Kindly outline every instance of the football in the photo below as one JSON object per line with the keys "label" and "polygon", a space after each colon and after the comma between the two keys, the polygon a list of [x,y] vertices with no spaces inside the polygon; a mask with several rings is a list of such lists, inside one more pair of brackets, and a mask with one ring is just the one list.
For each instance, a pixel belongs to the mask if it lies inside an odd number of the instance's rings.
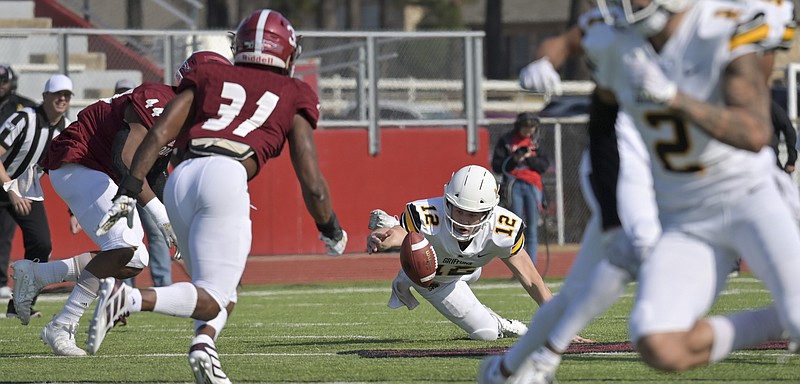
{"label": "football", "polygon": [[434,249],[423,235],[415,232],[409,232],[403,240],[400,250],[400,259],[402,268],[406,275],[416,284],[426,287],[430,287],[433,283],[438,265],[437,257]]}

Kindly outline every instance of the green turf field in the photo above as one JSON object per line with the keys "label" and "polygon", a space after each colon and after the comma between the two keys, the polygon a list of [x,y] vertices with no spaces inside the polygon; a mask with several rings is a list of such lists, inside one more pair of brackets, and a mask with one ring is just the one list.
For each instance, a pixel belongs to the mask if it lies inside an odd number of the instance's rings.
{"label": "green turf field", "polygon": [[[389,294],[389,282],[340,284],[244,287],[238,305],[217,345],[222,357],[223,368],[234,382],[364,382],[461,383],[474,382],[481,355],[511,345],[514,340],[504,339],[493,342],[473,342],[424,302],[414,312],[404,309],[390,310],[386,305]],[[0,319],[0,382],[189,382],[193,379],[185,357],[193,330],[191,320],[152,314],[136,314],[130,317],[128,326],[115,328],[108,335],[98,355],[84,358],[56,358],[39,339],[40,330],[67,298],[63,295],[44,295],[37,306],[45,315],[24,327],[15,319]],[[784,350],[741,351],[723,363],[679,375],[658,373],[645,367],[634,353],[599,353],[567,354],[557,377],[560,383],[589,383],[606,381],[619,383],[680,382],[707,383],[800,382],[800,356],[787,356]],[[518,284],[507,280],[482,280],[475,287],[476,294],[483,302],[505,317],[528,320],[535,306]],[[714,312],[761,306],[769,302],[768,294],[759,283],[747,278],[732,279]],[[626,341],[626,316],[632,300],[629,294],[607,314],[591,325],[582,335],[600,342]],[[77,335],[78,345],[85,348],[88,312]],[[560,281],[550,280],[553,290],[557,291]],[[422,357],[404,357],[411,354]]]}

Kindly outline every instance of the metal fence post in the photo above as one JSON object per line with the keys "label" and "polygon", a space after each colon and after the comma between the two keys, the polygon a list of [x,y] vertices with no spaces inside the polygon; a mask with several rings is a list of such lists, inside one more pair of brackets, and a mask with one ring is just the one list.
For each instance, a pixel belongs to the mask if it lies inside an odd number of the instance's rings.
{"label": "metal fence post", "polygon": [[464,37],[464,51],[465,55],[464,68],[464,108],[467,121],[466,131],[467,135],[467,152],[471,154],[477,153],[478,145],[477,140],[476,109],[476,89],[475,58],[475,50],[470,37]]}
{"label": "metal fence post", "polygon": [[562,125],[560,122],[556,122],[554,126],[554,143],[555,159],[556,195],[557,229],[557,243],[562,246],[565,242],[565,225],[564,202],[563,158],[562,137]]}
{"label": "metal fence post", "polygon": [[63,31],[58,31],[58,45],[59,65],[59,69],[61,73],[65,75],[69,75],[69,61],[68,57],[69,53],[68,48],[68,41],[67,43],[68,35]]}
{"label": "metal fence post", "polygon": [[378,123],[379,114],[378,103],[377,84],[379,80],[376,67],[376,47],[374,34],[366,37],[367,44],[366,48],[367,54],[367,63],[368,89],[368,109],[369,113],[368,124],[369,148],[369,155],[376,156],[380,151],[380,135]]}

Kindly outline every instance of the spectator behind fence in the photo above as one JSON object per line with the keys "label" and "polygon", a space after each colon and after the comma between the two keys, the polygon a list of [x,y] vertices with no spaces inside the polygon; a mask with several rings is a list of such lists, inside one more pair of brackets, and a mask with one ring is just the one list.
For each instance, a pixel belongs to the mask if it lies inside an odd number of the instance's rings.
{"label": "spectator behind fence", "polygon": [[[26,107],[35,107],[36,103],[29,99],[21,96],[16,93],[18,77],[9,64],[0,64],[0,125],[14,113],[21,110]],[[11,289],[8,285],[8,268],[10,257],[12,241],[17,227],[15,222],[6,209],[0,209],[0,299],[9,299],[11,296]]]}
{"label": "spectator behind fence", "polygon": [[[42,105],[34,107],[26,107],[10,116],[4,123],[0,129],[0,182],[3,182],[4,191],[0,192],[0,210],[12,217],[22,231],[25,251],[24,258],[36,262],[48,262],[52,248],[49,227],[44,207],[42,190],[39,181],[41,171],[36,164],[42,157],[51,140],[59,134],[69,123],[65,115],[71,101],[73,85],[71,80],[65,75],[55,74],[47,81],[44,88]],[[13,299],[8,302],[7,317],[17,317]],[[38,311],[31,309],[31,315],[36,317],[41,315]],[[15,273],[15,287],[19,284]]]}
{"label": "spectator behind fence", "polygon": [[526,249],[535,265],[537,260],[539,212],[543,200],[542,185],[542,175],[549,166],[549,161],[538,145],[538,128],[540,121],[536,113],[524,112],[517,115],[513,130],[502,137],[495,147],[492,158],[492,167],[494,172],[504,175],[501,186],[501,204],[522,218],[525,223]]}

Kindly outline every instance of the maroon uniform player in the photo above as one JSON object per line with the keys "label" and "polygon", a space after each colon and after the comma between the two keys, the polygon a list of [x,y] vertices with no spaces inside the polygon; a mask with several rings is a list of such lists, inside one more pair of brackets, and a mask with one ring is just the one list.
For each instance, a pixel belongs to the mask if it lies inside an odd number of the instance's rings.
{"label": "maroon uniform player", "polygon": [[127,312],[149,311],[209,321],[197,329],[188,355],[197,383],[230,383],[222,370],[214,340],[227,321],[226,307],[242,275],[251,243],[251,227],[247,181],[255,176],[268,159],[278,156],[287,140],[293,166],[300,183],[306,205],[316,223],[329,254],[338,255],[344,251],[348,235],[341,229],[332,207],[328,184],[319,169],[312,133],[318,118],[318,98],[306,84],[290,77],[298,49],[294,29],[280,13],[260,9],[244,19],[237,29],[233,44],[235,65],[233,69],[211,64],[200,67],[182,80],[176,96],[136,152],[129,176],[122,181],[120,192],[107,216],[110,224],[130,214],[146,173],[157,157],[159,148],[175,138],[177,148],[185,150],[187,157],[172,173],[165,189],[165,205],[185,258],[190,261],[192,282],[143,290],[133,289],[110,278],[103,281],[100,297],[89,332],[89,352],[96,351],[114,321]]}
{"label": "maroon uniform player", "polygon": [[[80,112],[77,119],[51,145],[40,165],[48,171],[54,189],[68,205],[83,228],[96,228],[109,208],[117,191],[117,184],[126,174],[134,153],[145,135],[175,94],[174,88],[166,85],[146,83],[126,93],[98,101]],[[85,253],[66,260],[57,260],[46,263],[14,263],[16,282],[20,284],[15,302],[20,318],[30,313],[30,301],[46,285],[66,281],[78,281],[61,312],[44,327],[41,336],[57,355],[80,356],[87,353],[75,345],[74,335],[80,318],[97,295],[100,285],[100,279],[112,276],[123,279],[137,275],[148,263],[149,255],[143,244],[143,230],[138,216],[135,212],[129,218],[129,225],[119,225],[102,234],[87,230],[88,235],[99,248],[100,252]],[[155,196],[148,183],[138,196],[145,210],[152,216],[168,243],[173,244],[177,241],[163,205]],[[154,168],[153,175],[163,174],[173,145],[167,142],[158,152],[160,160]],[[203,56],[206,61],[230,62],[219,54],[211,57]]]}

